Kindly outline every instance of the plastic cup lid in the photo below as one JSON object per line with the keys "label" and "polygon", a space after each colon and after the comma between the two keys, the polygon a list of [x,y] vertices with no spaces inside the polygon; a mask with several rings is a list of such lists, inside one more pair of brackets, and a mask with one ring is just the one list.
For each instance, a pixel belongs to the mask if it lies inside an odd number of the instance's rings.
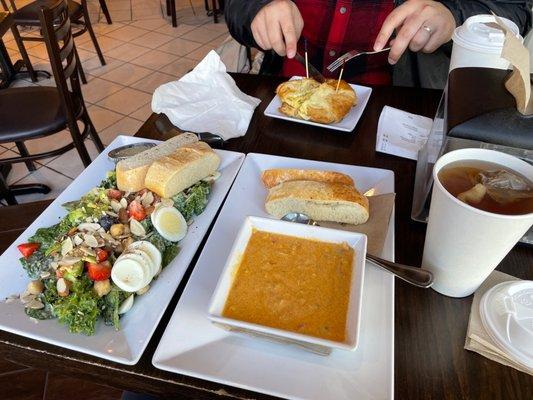
{"label": "plastic cup lid", "polygon": [[533,281],[513,281],[499,284],[487,291],[483,296],[480,302],[480,315],[485,330],[498,347],[516,362],[528,368],[533,368]]}
{"label": "plastic cup lid", "polygon": [[[495,24],[495,18],[491,15],[477,15],[469,18],[460,26],[455,29],[452,37],[453,41],[462,46],[471,50],[476,51],[494,53],[500,53],[505,39],[505,33],[496,26],[491,26],[490,23]],[[520,39],[518,26],[512,21],[505,18],[501,18],[507,27]]]}

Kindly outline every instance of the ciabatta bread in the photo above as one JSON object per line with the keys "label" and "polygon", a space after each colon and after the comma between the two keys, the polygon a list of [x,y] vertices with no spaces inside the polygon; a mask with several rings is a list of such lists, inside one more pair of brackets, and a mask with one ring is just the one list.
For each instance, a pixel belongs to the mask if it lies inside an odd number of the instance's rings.
{"label": "ciabatta bread", "polygon": [[341,183],[308,181],[288,181],[271,188],[267,197],[265,205],[267,212],[276,218],[280,218],[289,213],[294,212],[302,213],[315,220],[322,221],[330,221],[358,225],[366,222],[369,217],[369,208],[368,199],[357,191],[353,185],[346,185]]}
{"label": "ciabatta bread", "polygon": [[271,169],[263,171],[261,178],[265,187],[269,189],[283,182],[289,181],[302,180],[339,183],[347,185],[354,185],[354,181],[350,176],[334,171],[328,171],[284,168],[286,169]]}
{"label": "ciabatta bread", "polygon": [[116,176],[118,189],[129,192],[134,192],[145,188],[145,178],[150,165],[159,158],[170,154],[180,147],[189,144],[197,142],[198,140],[197,135],[190,133],[185,133],[165,141],[154,147],[126,159],[118,162],[116,166]]}
{"label": "ciabatta bread", "polygon": [[172,154],[161,157],[154,161],[147,171],[144,183],[146,188],[164,198],[168,198],[173,196],[187,188],[216,171],[220,164],[220,157],[204,142],[195,142],[195,143],[184,145],[175,150]]}

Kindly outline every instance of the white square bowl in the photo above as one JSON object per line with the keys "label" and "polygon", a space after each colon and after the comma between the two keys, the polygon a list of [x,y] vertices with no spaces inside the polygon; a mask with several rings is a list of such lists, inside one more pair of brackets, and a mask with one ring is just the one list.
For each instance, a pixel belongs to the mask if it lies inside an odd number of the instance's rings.
{"label": "white square bowl", "polygon": [[[223,327],[289,343],[298,344],[308,347],[318,346],[318,349],[332,349],[355,350],[358,342],[364,274],[364,262],[366,257],[367,237],[363,234],[264,218],[248,216],[245,220],[233,244],[231,251],[210,302],[208,317],[211,321]],[[350,288],[350,295],[347,313],[346,334],[343,342],[329,340],[229,318],[222,316],[223,310],[237,270],[254,228],[257,230],[332,243],[347,243],[354,251]]]}

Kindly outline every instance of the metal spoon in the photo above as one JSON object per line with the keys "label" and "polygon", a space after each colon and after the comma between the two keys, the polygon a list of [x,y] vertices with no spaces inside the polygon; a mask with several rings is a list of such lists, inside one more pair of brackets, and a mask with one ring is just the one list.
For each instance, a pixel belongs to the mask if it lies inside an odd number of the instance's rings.
{"label": "metal spoon", "polygon": [[[392,273],[401,279],[413,285],[424,288],[429,288],[433,283],[433,275],[430,271],[420,268],[405,265],[389,261],[368,253],[366,255],[366,259],[376,265]],[[285,215],[281,219],[285,221],[299,223],[316,226],[320,225],[316,222],[303,213],[292,212]]]}

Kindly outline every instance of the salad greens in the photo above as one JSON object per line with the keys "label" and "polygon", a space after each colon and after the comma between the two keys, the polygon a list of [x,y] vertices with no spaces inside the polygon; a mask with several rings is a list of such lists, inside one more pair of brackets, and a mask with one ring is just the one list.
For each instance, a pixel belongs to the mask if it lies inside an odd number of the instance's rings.
{"label": "salad greens", "polygon": [[204,210],[207,205],[209,196],[211,189],[211,184],[204,181],[199,181],[199,182],[187,189],[179,193],[172,198],[174,202],[174,207],[178,209],[186,221],[188,221],[194,216],[200,215]]}
{"label": "salad greens", "polygon": [[105,296],[101,299],[101,305],[100,305],[102,316],[106,325],[112,325],[116,330],[120,330],[120,322],[119,309],[121,304],[130,294],[121,290],[114,284],[111,291]]}
{"label": "salad greens", "polygon": [[37,229],[36,233],[28,239],[28,241],[34,243],[36,242],[41,244],[40,249],[41,251],[46,252],[50,247],[54,245],[59,238],[63,235],[68,232],[73,225],[65,218],[56,224],[46,228],[41,228]]}
{"label": "salad greens", "polygon": [[[21,298],[25,297],[25,313],[30,317],[42,320],[56,318],[61,323],[67,325],[70,332],[91,335],[95,333],[97,321],[101,317],[105,324],[120,330],[119,308],[131,294],[120,289],[111,279],[111,270],[117,259],[134,240],[148,240],[161,252],[162,267],[166,266],[176,257],[180,249],[177,242],[172,242],[164,238],[151,223],[150,211],[157,207],[158,197],[145,205],[141,198],[145,192],[126,194],[117,189],[115,171],[110,171],[100,185],[76,201],[72,201],[63,205],[68,213],[55,225],[38,229],[29,239],[29,243],[39,243],[40,247],[33,246],[33,253],[28,252],[20,261],[29,278],[37,282],[31,282]],[[173,203],[187,221],[203,212],[207,204],[212,184],[201,181],[172,198]],[[134,218],[142,225],[146,234],[138,237],[130,231],[131,221],[126,222],[117,214],[124,209],[117,208],[118,201],[127,203],[123,206],[128,212],[128,218]],[[142,219],[130,213],[130,206],[135,199],[141,210]],[[118,234],[113,233],[113,226],[122,226]],[[83,228],[79,224],[88,222]]]}
{"label": "salad greens", "polygon": [[52,261],[51,257],[45,255],[45,253],[40,249],[33,253],[30,257],[26,258],[23,257],[19,259],[21,263],[28,276],[33,280],[40,278],[41,274],[49,270],[51,261]]}
{"label": "salad greens", "polygon": [[116,172],[117,171],[113,170],[107,172],[106,177],[105,179],[101,181],[99,187],[106,189],[110,189],[115,188],[117,187],[116,178]]}
{"label": "salad greens", "polygon": [[98,306],[99,298],[92,289],[93,283],[86,275],[82,275],[79,279],[72,283],[70,296],[64,297],[59,297],[57,301],[53,304],[53,309],[58,318],[59,322],[68,325],[70,333],[82,333],[88,335],[94,334],[97,320],[101,311]]}

